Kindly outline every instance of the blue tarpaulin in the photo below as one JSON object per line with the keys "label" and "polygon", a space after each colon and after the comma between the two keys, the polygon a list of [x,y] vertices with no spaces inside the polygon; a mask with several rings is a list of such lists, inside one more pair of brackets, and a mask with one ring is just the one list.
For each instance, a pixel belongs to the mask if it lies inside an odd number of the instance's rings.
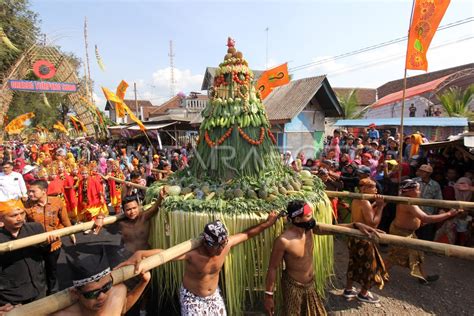
{"label": "blue tarpaulin", "polygon": [[[467,118],[447,117],[408,117],[404,119],[404,126],[411,126],[415,127],[418,126],[441,127],[468,127],[468,122]],[[335,126],[358,127],[367,127],[373,123],[377,126],[400,126],[400,118],[375,118],[371,119],[364,119],[342,120],[338,120],[335,124]]]}

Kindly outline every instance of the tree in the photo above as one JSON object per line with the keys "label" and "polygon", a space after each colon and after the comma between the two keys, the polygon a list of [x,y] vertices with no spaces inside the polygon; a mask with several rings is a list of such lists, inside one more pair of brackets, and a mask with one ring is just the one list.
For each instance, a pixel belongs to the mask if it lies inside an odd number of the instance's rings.
{"label": "tree", "polygon": [[448,116],[453,117],[466,117],[474,120],[474,113],[470,109],[470,103],[474,101],[474,84],[472,84],[463,91],[460,87],[451,87],[441,95],[438,95],[438,99],[443,107]]}
{"label": "tree", "polygon": [[9,48],[0,41],[0,74],[4,74],[17,60],[21,53],[35,42],[39,35],[40,31],[38,26],[40,21],[37,14],[29,9],[29,0],[4,0],[0,5],[0,26],[3,30],[5,34],[10,40],[19,50],[19,53]]}
{"label": "tree", "polygon": [[345,95],[341,94],[337,94],[337,97],[340,104],[344,112],[344,118],[347,119],[357,119],[362,117],[369,108],[371,106],[368,106],[360,110],[359,109],[359,102],[357,98],[356,89],[352,89],[349,94]]}

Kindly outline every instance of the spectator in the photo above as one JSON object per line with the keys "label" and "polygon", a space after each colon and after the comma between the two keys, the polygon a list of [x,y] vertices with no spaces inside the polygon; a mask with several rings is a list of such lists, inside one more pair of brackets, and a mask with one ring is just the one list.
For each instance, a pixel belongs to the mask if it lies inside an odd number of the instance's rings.
{"label": "spectator", "polygon": [[380,132],[376,129],[376,125],[373,123],[372,122],[369,126],[369,128],[368,135],[369,139],[374,140],[378,140],[380,138],[379,133]]}
{"label": "spectator", "polygon": [[0,201],[14,200],[21,199],[25,202],[27,199],[27,191],[25,182],[21,174],[13,171],[13,163],[10,161],[5,161],[3,164],[3,172],[0,172]]}
{"label": "spectator", "polygon": [[[45,297],[47,288],[45,274],[44,262],[50,248],[50,243],[57,241],[60,238],[54,235],[49,235],[47,244],[28,247],[4,253],[0,255],[0,306],[8,304],[16,305],[19,304],[26,304],[35,300]],[[4,226],[0,228],[0,243],[8,242],[45,232],[40,223],[25,223],[25,209],[21,201],[17,200],[11,200],[4,202],[0,202],[0,221]]]}
{"label": "spectator", "polygon": [[[420,184],[420,198],[427,199],[436,199],[441,200],[443,199],[441,189],[438,183],[431,178],[431,174],[434,172],[431,166],[426,164],[422,164],[418,169],[417,173],[417,177],[412,180]],[[432,241],[434,237],[435,232],[435,228],[434,224],[428,224],[423,226],[416,231],[417,235],[420,239]],[[438,214],[437,208],[432,206],[420,206],[421,210],[425,212],[428,215],[433,215]]]}

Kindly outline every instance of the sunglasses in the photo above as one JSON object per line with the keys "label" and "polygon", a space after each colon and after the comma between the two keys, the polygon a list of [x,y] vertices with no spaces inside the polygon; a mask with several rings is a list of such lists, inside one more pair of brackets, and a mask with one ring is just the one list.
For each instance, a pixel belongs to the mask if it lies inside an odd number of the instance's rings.
{"label": "sunglasses", "polygon": [[81,292],[82,296],[87,299],[97,299],[100,295],[102,293],[107,293],[113,286],[113,281],[109,281],[109,282],[105,284],[102,288],[96,290],[85,292]]}

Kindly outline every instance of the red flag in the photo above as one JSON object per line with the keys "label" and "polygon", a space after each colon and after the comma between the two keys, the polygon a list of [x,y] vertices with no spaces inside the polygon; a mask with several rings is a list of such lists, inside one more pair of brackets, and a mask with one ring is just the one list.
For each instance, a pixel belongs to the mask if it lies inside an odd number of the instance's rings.
{"label": "red flag", "polygon": [[406,69],[421,70],[427,71],[428,63],[426,55],[432,39],[449,5],[450,0],[439,0],[435,1],[421,0],[415,0],[412,22],[410,26],[406,60]]}

